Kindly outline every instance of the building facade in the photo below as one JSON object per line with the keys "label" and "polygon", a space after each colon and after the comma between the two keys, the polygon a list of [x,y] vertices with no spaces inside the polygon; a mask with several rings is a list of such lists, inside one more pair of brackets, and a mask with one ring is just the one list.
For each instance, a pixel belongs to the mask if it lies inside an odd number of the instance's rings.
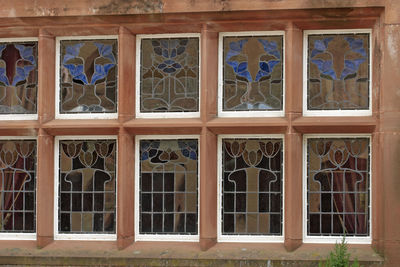
{"label": "building facade", "polygon": [[367,266],[396,266],[400,264],[400,189],[398,160],[400,143],[400,90],[400,53],[400,3],[394,0],[347,1],[274,0],[256,1],[177,1],[173,0],[131,1],[69,1],[59,5],[45,0],[31,1],[21,0],[17,3],[5,2],[0,13],[0,135],[1,191],[0,264],[109,265],[219,265],[304,266],[317,265],[345,234],[351,254]]}

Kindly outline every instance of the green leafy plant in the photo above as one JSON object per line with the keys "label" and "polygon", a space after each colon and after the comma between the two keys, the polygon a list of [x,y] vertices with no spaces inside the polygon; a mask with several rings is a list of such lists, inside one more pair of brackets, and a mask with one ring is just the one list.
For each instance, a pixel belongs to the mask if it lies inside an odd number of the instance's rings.
{"label": "green leafy plant", "polygon": [[319,267],[360,267],[360,266],[356,257],[351,265],[350,262],[350,254],[348,251],[347,243],[345,241],[345,235],[340,243],[336,243],[334,249],[327,258],[325,262],[326,263],[321,262],[319,263]]}

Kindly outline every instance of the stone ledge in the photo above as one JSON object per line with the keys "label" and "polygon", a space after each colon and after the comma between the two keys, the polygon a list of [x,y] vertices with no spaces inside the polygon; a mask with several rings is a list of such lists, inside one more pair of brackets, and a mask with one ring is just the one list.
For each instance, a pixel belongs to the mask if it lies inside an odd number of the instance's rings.
{"label": "stone ledge", "polygon": [[[334,245],[317,244],[304,244],[293,252],[287,252],[282,244],[240,244],[220,243],[205,251],[201,251],[198,243],[158,242],[137,242],[122,250],[118,250],[115,242],[71,241],[55,241],[42,249],[36,248],[35,242],[14,241],[7,244],[0,242],[0,266],[9,264],[18,265],[74,265],[78,266],[87,265],[107,265],[120,266],[124,265],[141,266],[318,266],[319,261],[325,259]],[[349,245],[349,251],[352,257],[356,257],[363,266],[383,266],[383,259],[373,251],[369,245]]]}

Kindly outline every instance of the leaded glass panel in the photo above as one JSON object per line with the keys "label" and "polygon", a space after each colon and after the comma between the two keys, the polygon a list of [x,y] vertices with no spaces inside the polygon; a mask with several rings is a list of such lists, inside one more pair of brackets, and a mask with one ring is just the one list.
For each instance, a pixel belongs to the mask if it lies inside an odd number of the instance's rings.
{"label": "leaded glass panel", "polygon": [[117,40],[60,40],[60,101],[59,108],[60,114],[73,113],[117,113],[117,49],[118,47]]}
{"label": "leaded glass panel", "polygon": [[115,189],[116,183],[116,140],[61,140],[59,143],[59,188],[58,203],[59,233],[76,233],[80,234],[84,233],[107,234],[115,233],[116,197]]}
{"label": "leaded glass panel", "polygon": [[245,36],[235,37],[223,37],[223,111],[253,111],[276,110],[283,110],[283,36]]}
{"label": "leaded glass panel", "polygon": [[0,232],[7,233],[32,233],[36,232],[36,178],[36,140],[1,140],[0,143]]}
{"label": "leaded glass panel", "polygon": [[282,221],[283,217],[282,192],[282,170],[283,154],[282,139],[258,138],[238,138],[236,139],[222,139],[222,205],[221,209],[222,219],[222,234],[227,235],[282,235]]}
{"label": "leaded glass panel", "polygon": [[369,138],[308,138],[307,143],[307,232],[309,236],[337,236],[341,235],[352,236],[368,236],[370,231],[369,226],[369,202],[370,194],[369,190],[370,164]]}
{"label": "leaded glass panel", "polygon": [[14,43],[0,43],[0,114],[36,114],[37,110],[37,46],[37,42],[16,42]]}
{"label": "leaded glass panel", "polygon": [[147,39],[141,39],[140,70],[140,112],[146,113],[165,112],[195,112],[199,111],[199,38],[157,38]]}
{"label": "leaded glass panel", "polygon": [[370,75],[369,71],[370,65],[370,55],[369,33],[361,33],[359,34],[330,34],[308,35],[307,74],[308,72],[307,83],[307,106],[308,110],[368,110],[370,104],[369,93]]}
{"label": "leaded glass panel", "polygon": [[198,234],[198,141],[195,139],[180,139],[176,140],[140,140],[140,190],[139,203],[140,209],[139,230],[141,234],[188,234],[193,235]]}

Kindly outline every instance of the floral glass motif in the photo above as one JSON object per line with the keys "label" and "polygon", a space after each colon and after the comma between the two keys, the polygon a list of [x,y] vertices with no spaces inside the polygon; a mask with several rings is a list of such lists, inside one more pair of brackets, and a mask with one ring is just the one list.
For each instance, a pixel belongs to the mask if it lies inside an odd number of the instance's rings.
{"label": "floral glass motif", "polygon": [[140,88],[140,111],[144,113],[167,112],[197,112],[199,109],[199,38],[164,38],[160,39],[141,39]]}
{"label": "floral glass motif", "polygon": [[283,36],[242,36],[240,37],[224,37],[223,42],[223,111],[252,111],[275,110],[282,110],[283,106]]}
{"label": "floral glass motif", "polygon": [[60,59],[61,64],[60,69],[60,105],[59,107],[60,113],[113,113],[117,112],[117,40],[62,40],[60,43],[61,50]]}
{"label": "floral glass motif", "polygon": [[78,233],[110,234],[115,233],[115,228],[116,196],[115,190],[116,170],[116,141],[112,140],[62,140],[59,145],[60,153],[59,178],[59,195],[58,206],[59,226],[58,224],[59,233]]}
{"label": "floral glass motif", "polygon": [[198,234],[198,141],[195,139],[179,139],[177,140],[140,140],[140,193],[139,197],[140,209],[140,215],[139,230],[141,234]]}
{"label": "floral glass motif", "polygon": [[282,163],[283,159],[282,150],[282,139],[248,138],[250,139],[222,139],[222,177],[222,234],[227,235],[282,235]]}
{"label": "floral glass motif", "polygon": [[37,110],[37,42],[19,42],[15,43],[0,43],[0,114],[35,114]]}
{"label": "floral glass motif", "polygon": [[36,140],[1,140],[0,143],[0,232],[7,233],[32,233],[36,232],[36,226],[35,222],[36,218],[36,198],[35,194],[36,182]]}
{"label": "floral glass motif", "polygon": [[369,69],[370,65],[369,52],[370,47],[369,40],[369,34],[363,33],[361,34],[334,34],[312,35],[308,35],[308,75],[307,104],[308,110],[367,110],[370,104],[369,93],[370,74]]}
{"label": "floral glass motif", "polygon": [[337,236],[345,234],[347,236],[369,236],[369,170],[370,166],[369,155],[369,138],[310,138],[307,142],[307,152],[308,150],[307,163],[307,233],[311,236]]}

